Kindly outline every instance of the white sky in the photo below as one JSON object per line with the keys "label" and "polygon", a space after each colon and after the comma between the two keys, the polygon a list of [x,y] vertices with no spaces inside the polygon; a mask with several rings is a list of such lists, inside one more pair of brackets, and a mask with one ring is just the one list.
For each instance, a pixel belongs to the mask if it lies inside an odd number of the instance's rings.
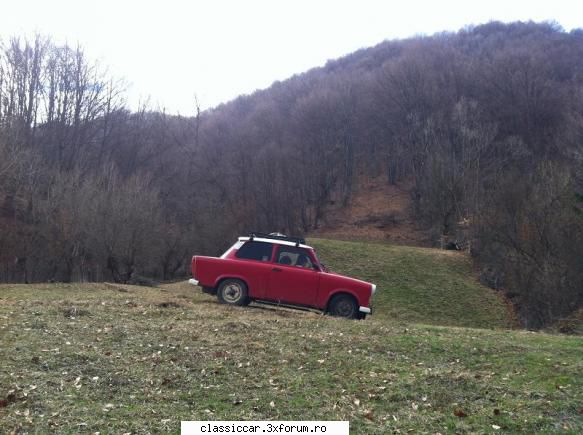
{"label": "white sky", "polygon": [[99,60],[116,77],[123,78],[129,83],[128,98],[131,107],[135,108],[139,100],[148,98],[153,106],[166,109],[170,113],[192,114],[196,94],[203,108],[208,108],[254,90],[268,87],[273,81],[284,79],[364,47],[372,46],[384,40],[447,30],[457,30],[469,24],[480,24],[494,19],[506,22],[518,20],[556,20],[567,30],[583,26],[583,0],[525,1],[499,0],[480,1],[463,0],[409,0],[389,1],[361,0],[349,1],[335,0],[190,0],[140,1],[134,0],[0,0],[0,38],[4,40],[13,35],[30,35],[36,32],[52,36],[55,41],[82,45],[89,59]]}

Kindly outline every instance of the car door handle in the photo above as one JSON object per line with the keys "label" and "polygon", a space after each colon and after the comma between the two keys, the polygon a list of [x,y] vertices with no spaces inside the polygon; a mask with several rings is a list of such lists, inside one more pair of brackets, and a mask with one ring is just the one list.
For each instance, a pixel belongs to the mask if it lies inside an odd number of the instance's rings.
{"label": "car door handle", "polygon": [[272,269],[272,271],[277,272],[282,272],[283,270],[279,268],[276,267]]}

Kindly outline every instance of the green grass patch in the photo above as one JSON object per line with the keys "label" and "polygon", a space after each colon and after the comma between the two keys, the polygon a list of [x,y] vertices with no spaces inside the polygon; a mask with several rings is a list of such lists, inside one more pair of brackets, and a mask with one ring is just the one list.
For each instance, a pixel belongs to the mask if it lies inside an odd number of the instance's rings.
{"label": "green grass patch", "polygon": [[480,284],[472,267],[471,260],[460,252],[365,242],[353,242],[317,239],[311,239],[307,242],[315,247],[320,258],[332,271],[372,282],[377,285],[377,292],[373,298],[374,317],[431,324],[489,328],[502,328],[509,327],[514,323],[508,306],[499,293]]}
{"label": "green grass patch", "polygon": [[152,289],[128,286],[55,284],[51,285],[0,285],[0,432],[65,433],[179,433],[180,420],[349,420],[352,434],[475,432],[582,433],[583,427],[582,339],[538,333],[419,325],[373,316],[365,321],[351,321],[308,313],[252,305],[246,308],[230,308],[184,283]]}

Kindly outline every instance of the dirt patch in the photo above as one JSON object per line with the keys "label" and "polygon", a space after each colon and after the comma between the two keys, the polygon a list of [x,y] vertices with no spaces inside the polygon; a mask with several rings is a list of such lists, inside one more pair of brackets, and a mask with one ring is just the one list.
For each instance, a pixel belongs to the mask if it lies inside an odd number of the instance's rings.
{"label": "dirt patch", "polygon": [[348,206],[343,207],[337,202],[328,205],[325,210],[325,217],[319,229],[310,233],[309,236],[345,240],[380,240],[395,244],[430,247],[432,244],[426,233],[418,228],[410,210],[410,195],[411,183],[405,182],[395,185],[389,185],[384,177],[379,177],[372,179],[361,181],[355,191]]}

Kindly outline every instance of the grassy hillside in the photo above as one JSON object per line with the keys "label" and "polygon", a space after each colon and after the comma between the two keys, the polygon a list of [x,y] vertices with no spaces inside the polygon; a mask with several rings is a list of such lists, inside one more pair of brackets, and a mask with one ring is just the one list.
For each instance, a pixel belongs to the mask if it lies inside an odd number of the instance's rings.
{"label": "grassy hillside", "polygon": [[583,430],[582,338],[519,332],[456,328],[396,323],[376,317],[361,323],[309,313],[261,307],[235,308],[224,306],[183,283],[156,289],[100,284],[54,285],[0,285],[0,427],[3,433],[14,431],[74,433],[179,432],[180,420],[350,420],[352,433],[381,434],[397,431],[421,433],[521,431],[566,432],[577,433]]}
{"label": "grassy hillside", "polygon": [[511,327],[512,321],[507,305],[498,293],[479,284],[472,268],[470,259],[457,252],[376,243],[352,242],[318,239],[309,239],[308,243],[315,247],[321,260],[333,271],[366,280],[377,284],[377,290],[373,302],[375,311],[373,317],[380,319],[391,319],[431,324],[477,327]]}

